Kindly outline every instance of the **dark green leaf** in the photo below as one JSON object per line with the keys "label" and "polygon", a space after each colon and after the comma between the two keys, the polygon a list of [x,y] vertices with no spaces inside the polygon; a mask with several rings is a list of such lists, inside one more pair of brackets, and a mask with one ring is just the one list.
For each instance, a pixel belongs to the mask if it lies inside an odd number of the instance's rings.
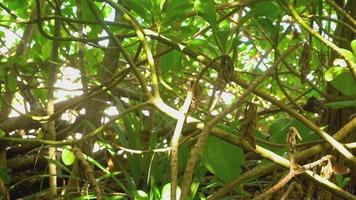
{"label": "dark green leaf", "polygon": [[2,167],[0,169],[0,180],[1,180],[6,183],[10,183],[11,179],[11,174],[10,174],[12,170],[10,168]]}
{"label": "dark green leaf", "polygon": [[333,102],[325,104],[325,106],[329,107],[333,109],[339,109],[349,107],[356,107],[356,100],[349,100],[347,101],[343,101]]}

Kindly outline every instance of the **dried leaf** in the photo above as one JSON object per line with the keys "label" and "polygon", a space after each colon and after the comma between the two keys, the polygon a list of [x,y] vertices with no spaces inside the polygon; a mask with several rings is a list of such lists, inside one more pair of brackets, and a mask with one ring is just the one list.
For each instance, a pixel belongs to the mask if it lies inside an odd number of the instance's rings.
{"label": "dried leaf", "polygon": [[310,70],[310,63],[312,55],[312,53],[310,45],[307,43],[305,43],[303,47],[303,48],[300,59],[299,64],[300,64],[300,68],[301,82],[304,83],[307,75],[309,74]]}
{"label": "dried leaf", "polygon": [[257,121],[257,105],[253,103],[247,103],[244,113],[244,117],[243,121],[241,125],[241,140],[245,140],[254,148],[256,148],[255,130]]}
{"label": "dried leaf", "polygon": [[228,55],[222,55],[221,57],[220,70],[222,71],[220,71],[225,82],[226,83],[228,83],[232,81],[234,76],[234,64],[232,58]]}

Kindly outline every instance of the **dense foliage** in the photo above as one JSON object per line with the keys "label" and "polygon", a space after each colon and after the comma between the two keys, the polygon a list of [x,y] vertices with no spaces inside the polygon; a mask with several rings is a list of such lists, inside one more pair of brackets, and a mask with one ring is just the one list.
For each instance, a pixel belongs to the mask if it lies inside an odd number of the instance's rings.
{"label": "dense foliage", "polygon": [[0,84],[1,88],[0,111],[0,199],[48,199],[52,198],[77,199],[266,199],[329,199],[336,195],[342,199],[356,199],[355,117],[356,97],[356,10],[356,1],[350,0],[147,0],[29,0],[0,1]]}

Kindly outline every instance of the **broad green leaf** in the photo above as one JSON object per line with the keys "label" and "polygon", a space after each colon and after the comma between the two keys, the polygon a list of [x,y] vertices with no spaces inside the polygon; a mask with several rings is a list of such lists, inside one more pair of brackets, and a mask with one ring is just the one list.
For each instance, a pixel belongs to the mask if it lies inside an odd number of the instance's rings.
{"label": "broad green leaf", "polygon": [[[80,9],[82,9],[83,17],[84,20],[96,20],[96,19],[91,10],[87,1],[85,0],[79,0],[82,8]],[[97,13],[100,15],[101,12],[98,7],[94,4],[93,8],[96,12]]]}
{"label": "broad green leaf", "polygon": [[[171,183],[166,183],[168,184],[164,185],[164,187],[163,187],[161,195],[162,199],[166,199],[168,200],[170,199],[171,189]],[[176,190],[176,195],[177,199],[179,199],[181,194],[181,190],[179,186],[178,186]]]}
{"label": "broad green leaf", "polygon": [[0,180],[1,180],[6,183],[10,183],[11,179],[11,175],[10,174],[12,170],[9,168],[5,167],[1,167],[0,170]]}
{"label": "broad green leaf", "polygon": [[339,109],[349,107],[356,107],[356,100],[349,100],[347,101],[343,101],[333,102],[325,104],[325,106],[329,107],[333,109]]}
{"label": "broad green leaf", "polygon": [[212,136],[209,136],[206,145],[203,156],[203,161],[204,165],[210,172],[214,174],[225,182],[227,182],[231,180],[239,175],[241,171],[240,167],[244,161],[244,156],[243,152],[239,147]]}
{"label": "broad green leaf", "polygon": [[286,142],[286,135],[290,128],[291,127],[296,127],[301,136],[303,141],[314,140],[312,139],[317,139],[318,137],[310,128],[306,127],[303,123],[296,119],[280,118],[275,121],[270,127],[269,132],[271,136],[270,139],[271,141],[276,142],[281,144],[285,144]]}
{"label": "broad green leaf", "polygon": [[149,1],[150,0],[123,0],[123,4],[128,7],[129,10],[133,10],[135,12],[143,19],[147,22],[151,21],[150,20],[150,13],[151,5]]}
{"label": "broad green leaf", "polygon": [[167,27],[172,25],[173,22],[181,19],[182,18],[193,9],[193,4],[192,0],[172,0],[170,1],[169,2],[167,8],[165,12],[165,16],[162,23],[163,27]]}
{"label": "broad green leaf", "polygon": [[0,138],[5,136],[6,134],[0,127]]}
{"label": "broad green leaf", "polygon": [[76,157],[72,151],[67,148],[64,148],[61,155],[62,160],[64,164],[68,166],[73,164],[75,161]]}
{"label": "broad green leaf", "polygon": [[296,1],[297,3],[296,2],[296,7],[306,6],[312,3],[316,2],[320,2],[322,0],[300,0]]}
{"label": "broad green leaf", "polygon": [[356,57],[356,39],[351,42],[351,47],[353,51],[354,56]]}
{"label": "broad green leaf", "polygon": [[355,62],[354,59],[353,53],[350,51],[346,49],[341,48],[341,50],[347,59],[351,60],[351,61]]}
{"label": "broad green leaf", "polygon": [[351,96],[356,95],[356,82],[352,76],[351,73],[347,72],[343,72],[335,77],[333,79],[331,82],[332,85],[338,90],[342,93],[347,96]]}
{"label": "broad green leaf", "polygon": [[27,9],[23,9],[25,8],[28,8],[29,1],[17,0],[13,0],[9,1],[3,1],[7,3],[7,8],[9,8],[13,13],[22,18],[27,18],[28,16]]}
{"label": "broad green leaf", "polygon": [[138,190],[134,192],[134,200],[148,200],[149,198],[148,194],[142,190]]}
{"label": "broad green leaf", "polygon": [[18,65],[16,66],[21,66],[26,65],[26,59],[24,55],[20,55],[22,56],[13,56],[8,59],[9,64],[13,65],[14,64]]}
{"label": "broad green leaf", "polygon": [[325,72],[324,77],[326,81],[331,81],[336,77],[346,71],[348,70],[344,67],[332,67],[330,68]]}
{"label": "broad green leaf", "polygon": [[275,34],[276,29],[274,24],[272,20],[268,18],[263,18],[259,17],[258,19],[257,17],[257,22],[261,25],[262,29],[267,33],[270,39],[273,39]]}
{"label": "broad green leaf", "polygon": [[166,1],[167,0],[158,0],[157,3],[158,5],[159,3],[159,7],[162,11],[164,5]]}
{"label": "broad green leaf", "polygon": [[345,188],[347,185],[351,180],[351,178],[349,177],[345,177],[341,175],[336,175],[336,181],[337,185],[341,188]]}
{"label": "broad green leaf", "polygon": [[172,71],[179,70],[180,68],[181,54],[179,51],[175,50],[172,51],[168,53],[163,56],[162,55],[161,66],[163,74],[169,71],[174,70]]}
{"label": "broad green leaf", "polygon": [[279,16],[281,12],[281,10],[278,4],[274,1],[265,1],[258,3],[254,4],[250,7],[251,9],[251,11],[247,13],[245,17],[243,18],[241,23],[243,23],[249,19],[253,17],[266,17],[272,20]]}
{"label": "broad green leaf", "polygon": [[200,16],[206,21],[209,23],[213,30],[213,31],[217,31],[218,30],[217,21],[216,9],[215,8],[214,1],[212,0],[195,0],[194,5],[194,9],[197,13]]}
{"label": "broad green leaf", "polygon": [[16,77],[12,75],[11,75],[7,77],[7,86],[9,89],[9,90],[13,92],[16,91],[18,85]]}
{"label": "broad green leaf", "polygon": [[223,52],[227,54],[230,51],[233,39],[229,37],[231,36],[230,31],[226,30],[219,30],[214,33],[215,34],[219,44],[220,44],[221,47]]}
{"label": "broad green leaf", "polygon": [[42,45],[41,46],[41,57],[42,61],[48,60],[50,58],[51,54],[52,45],[51,42],[46,42]]}

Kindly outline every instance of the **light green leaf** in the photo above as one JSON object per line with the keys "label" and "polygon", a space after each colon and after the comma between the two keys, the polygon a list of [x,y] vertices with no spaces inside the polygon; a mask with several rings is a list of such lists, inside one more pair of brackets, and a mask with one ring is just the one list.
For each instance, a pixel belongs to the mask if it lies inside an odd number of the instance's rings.
{"label": "light green leaf", "polygon": [[76,158],[73,152],[67,148],[63,149],[61,156],[63,163],[68,166],[73,164],[74,163]]}
{"label": "light green leaf", "polygon": [[343,67],[332,67],[330,68],[325,72],[324,77],[326,81],[331,81],[336,77],[346,71],[347,71],[347,69]]}
{"label": "light green leaf", "polygon": [[5,136],[6,134],[0,127],[0,138]]}
{"label": "light green leaf", "polygon": [[215,137],[209,135],[206,145],[203,156],[203,161],[204,165],[210,172],[214,174],[225,182],[227,182],[231,180],[239,175],[241,171],[240,167],[244,161],[244,155],[242,150],[238,147]]}
{"label": "light green leaf", "polygon": [[354,57],[352,52],[346,49],[341,48],[341,50],[347,59],[350,59],[348,60],[354,61]]}
{"label": "light green leaf", "polygon": [[[163,188],[162,191],[161,199],[165,199],[169,200],[170,199],[171,189],[171,183],[167,183]],[[178,186],[176,190],[176,195],[177,199],[179,199],[181,194],[181,190],[179,186]]]}
{"label": "light green leaf", "polygon": [[137,200],[147,200],[149,199],[149,195],[148,197],[147,193],[142,190],[138,190],[134,192],[134,199]]}
{"label": "light green leaf", "polygon": [[52,45],[51,42],[46,42],[42,45],[41,46],[41,57],[42,61],[48,60],[50,58],[51,54]]}
{"label": "light green leaf", "polygon": [[354,56],[356,57],[356,39],[351,42],[351,47],[353,51]]}

